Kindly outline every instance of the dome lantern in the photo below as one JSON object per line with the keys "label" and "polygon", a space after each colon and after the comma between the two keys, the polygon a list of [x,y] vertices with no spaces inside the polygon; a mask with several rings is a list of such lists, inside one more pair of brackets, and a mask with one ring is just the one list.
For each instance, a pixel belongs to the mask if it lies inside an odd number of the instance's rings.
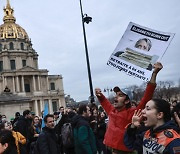
{"label": "dome lantern", "polygon": [[29,38],[26,32],[22,27],[15,23],[16,21],[16,19],[13,14],[15,9],[11,8],[9,0],[7,0],[7,4],[5,8],[4,6],[4,16],[3,18],[4,24],[0,25],[0,39],[24,39],[29,41]]}
{"label": "dome lantern", "polygon": [[13,15],[14,10],[12,9],[10,5],[9,0],[7,0],[7,4],[5,9],[4,7],[4,13],[5,15],[3,19],[4,23],[8,23],[11,22],[15,23],[16,20],[14,16]]}

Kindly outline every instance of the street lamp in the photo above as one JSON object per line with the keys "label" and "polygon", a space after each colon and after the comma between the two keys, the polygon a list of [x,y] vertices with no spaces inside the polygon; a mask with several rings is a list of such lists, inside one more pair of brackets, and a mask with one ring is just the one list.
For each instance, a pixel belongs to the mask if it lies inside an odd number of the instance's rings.
{"label": "street lamp", "polygon": [[105,88],[104,87],[104,92],[107,92],[108,94],[108,99],[109,97],[109,93],[113,91],[112,88],[107,88],[109,87]]}
{"label": "street lamp", "polygon": [[80,3],[81,14],[82,20],[82,24],[83,30],[84,40],[85,50],[87,65],[88,75],[89,81],[90,95],[89,99],[90,97],[90,101],[91,103],[95,102],[94,99],[93,88],[91,74],[90,65],[88,53],[87,42],[86,37],[85,26],[84,22],[85,23],[89,24],[89,22],[92,22],[92,17],[90,17],[86,14],[83,14],[82,5],[81,0],[79,1]]}

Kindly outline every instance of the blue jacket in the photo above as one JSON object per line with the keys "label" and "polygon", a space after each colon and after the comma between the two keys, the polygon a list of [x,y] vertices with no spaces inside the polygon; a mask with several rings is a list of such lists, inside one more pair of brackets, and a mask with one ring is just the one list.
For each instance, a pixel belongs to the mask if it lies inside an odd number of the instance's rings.
{"label": "blue jacket", "polygon": [[[143,127],[144,130],[140,130],[136,128],[132,128],[128,127],[125,133],[124,140],[125,145],[130,149],[133,150],[137,150],[139,154],[140,153],[146,153],[147,151],[153,153],[161,153],[166,154],[166,153],[170,154],[174,154],[176,148],[174,147],[179,147],[180,145],[180,135],[176,132],[177,128],[177,125],[172,121],[168,121],[163,125],[159,127],[154,130],[150,128],[150,129]],[[143,131],[146,129],[148,129],[147,131]]]}

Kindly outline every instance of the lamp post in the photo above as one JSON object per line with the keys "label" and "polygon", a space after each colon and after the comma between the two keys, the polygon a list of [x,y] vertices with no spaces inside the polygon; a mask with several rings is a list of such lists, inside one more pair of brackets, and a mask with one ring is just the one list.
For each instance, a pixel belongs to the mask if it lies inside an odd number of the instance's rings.
{"label": "lamp post", "polygon": [[81,13],[82,21],[83,32],[84,38],[85,51],[87,64],[88,76],[89,80],[90,96],[90,102],[93,103],[94,101],[93,87],[92,82],[91,74],[90,65],[88,53],[87,43],[86,36],[85,26],[84,22],[85,23],[89,24],[89,22],[92,22],[92,18],[87,15],[88,14],[83,14],[82,5],[81,0],[79,0],[80,4]]}
{"label": "lamp post", "polygon": [[108,94],[108,99],[109,97],[109,93],[113,91],[112,88],[107,88],[109,87],[105,88],[104,87],[104,92],[107,92]]}

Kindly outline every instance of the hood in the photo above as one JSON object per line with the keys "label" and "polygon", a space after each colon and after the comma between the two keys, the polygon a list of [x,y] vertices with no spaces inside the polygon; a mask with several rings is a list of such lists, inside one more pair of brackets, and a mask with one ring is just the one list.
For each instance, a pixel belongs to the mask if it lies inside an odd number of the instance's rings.
{"label": "hood", "polygon": [[152,134],[159,132],[163,130],[170,129],[174,129],[172,130],[178,131],[178,128],[174,121],[171,120],[162,125],[153,130],[154,129],[150,129],[150,133],[152,137],[154,135]]}
{"label": "hood", "polygon": [[88,126],[90,126],[88,120],[84,117],[80,115],[75,115],[72,119],[72,125],[75,129],[75,127],[79,127],[83,125]]}

